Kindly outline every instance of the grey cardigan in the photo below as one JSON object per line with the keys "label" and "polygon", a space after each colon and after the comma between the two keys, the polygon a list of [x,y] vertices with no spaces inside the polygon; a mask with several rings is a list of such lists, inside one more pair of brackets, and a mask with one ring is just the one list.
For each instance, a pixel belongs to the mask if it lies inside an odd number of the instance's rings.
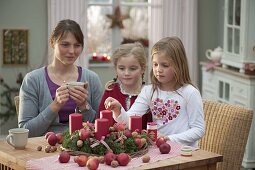
{"label": "grey cardigan", "polygon": [[[49,106],[53,101],[50,93],[46,79],[45,71],[45,67],[42,67],[26,74],[22,83],[19,94],[20,102],[19,107],[18,126],[29,129],[29,137],[42,136],[48,131],[59,132],[63,132],[67,127],[68,129],[68,124],[59,123],[58,113],[54,113]],[[83,121],[94,122],[98,112],[99,105],[102,95],[102,85],[100,80],[97,74],[85,68],[82,68],[81,82],[87,81],[89,85],[88,89],[89,95],[88,102],[90,106],[89,110],[82,113],[83,117]]]}

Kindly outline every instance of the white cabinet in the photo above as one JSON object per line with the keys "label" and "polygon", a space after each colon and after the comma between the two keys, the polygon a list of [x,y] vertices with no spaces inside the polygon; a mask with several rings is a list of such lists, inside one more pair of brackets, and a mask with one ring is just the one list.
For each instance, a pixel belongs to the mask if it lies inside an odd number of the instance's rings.
{"label": "white cabinet", "polygon": [[[219,67],[215,67],[214,70],[206,71],[206,63],[201,63],[202,67],[202,96],[204,99],[208,99],[227,103],[241,105],[253,109],[255,114],[255,75],[248,75],[241,73],[236,69],[230,69]],[[244,168],[255,168],[255,117],[254,115],[246,147],[246,149],[242,164]]]}
{"label": "white cabinet", "polygon": [[239,72],[244,73],[245,63],[255,63],[255,57],[254,53],[255,47],[255,0],[225,0],[224,23],[224,43],[223,48],[224,50],[221,62],[223,63],[223,67],[231,66],[239,69]]}

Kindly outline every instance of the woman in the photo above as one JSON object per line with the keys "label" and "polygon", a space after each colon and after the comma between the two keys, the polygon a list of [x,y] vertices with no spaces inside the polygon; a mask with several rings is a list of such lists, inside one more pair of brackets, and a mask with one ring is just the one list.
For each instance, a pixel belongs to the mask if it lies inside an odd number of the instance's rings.
{"label": "woman", "polygon": [[[53,61],[47,66],[34,70],[26,75],[20,89],[20,102],[18,123],[20,128],[21,127],[29,129],[29,137],[44,135],[47,131],[60,132],[68,128],[69,114],[75,112],[75,109],[83,115],[83,121],[94,122],[98,109],[102,94],[102,86],[97,74],[85,68],[83,68],[74,64],[77,59],[83,50],[84,44],[83,40],[84,38],[80,26],[75,21],[69,20],[61,20],[51,34],[50,40],[50,44],[53,50]],[[70,81],[87,82],[88,86],[87,88],[79,86],[72,88],[68,88],[67,82],[72,82]]]}

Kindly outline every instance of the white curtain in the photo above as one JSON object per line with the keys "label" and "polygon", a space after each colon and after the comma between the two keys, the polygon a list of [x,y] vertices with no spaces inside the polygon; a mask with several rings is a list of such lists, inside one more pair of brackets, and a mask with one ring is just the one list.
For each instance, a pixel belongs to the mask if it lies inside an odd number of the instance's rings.
{"label": "white curtain", "polygon": [[[68,0],[48,0],[48,37],[50,37],[50,35],[53,30],[59,21],[63,19],[71,19],[77,22],[80,26],[83,32],[84,36],[84,40],[85,46],[83,51],[81,55],[77,61],[75,62],[79,65],[86,67],[88,66],[88,59],[86,56],[86,47],[87,41],[86,43],[87,37],[87,28],[86,26],[88,1],[80,0],[72,0],[74,1]],[[52,59],[51,53],[51,49],[49,46],[48,48],[49,53],[48,61],[49,63]]]}
{"label": "white curtain", "polygon": [[[178,36],[182,41],[184,45],[188,59],[189,65],[190,75],[193,83],[197,85],[198,77],[198,68],[197,45],[197,0],[151,0],[151,11],[149,11],[149,32],[150,48],[159,40],[164,37],[174,36]],[[149,70],[151,69],[151,65],[149,62]],[[150,63],[150,58],[149,61]]]}

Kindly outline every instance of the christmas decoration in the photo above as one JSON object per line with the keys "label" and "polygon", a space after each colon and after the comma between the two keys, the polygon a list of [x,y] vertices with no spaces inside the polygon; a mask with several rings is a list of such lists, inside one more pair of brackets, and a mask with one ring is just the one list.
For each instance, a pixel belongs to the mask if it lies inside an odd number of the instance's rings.
{"label": "christmas decoration", "polygon": [[106,15],[108,18],[112,20],[111,26],[109,27],[114,28],[116,26],[117,26],[121,29],[125,28],[124,27],[123,23],[122,22],[123,20],[129,18],[129,16],[127,15],[122,15],[121,13],[120,6],[117,6],[114,11],[114,14],[111,15],[109,14]]}
{"label": "christmas decoration", "polygon": [[[78,155],[83,154],[100,156],[104,155],[109,152],[113,152],[115,154],[126,153],[130,155],[131,157],[140,156],[148,152],[148,148],[150,144],[151,140],[150,140],[146,131],[141,131],[141,134],[137,131],[131,132],[129,129],[125,128],[125,124],[121,123],[116,123],[109,128],[109,132],[106,136],[102,136],[100,139],[96,138],[95,125],[91,123],[87,122],[83,124],[83,128],[74,132],[71,135],[68,130],[63,133],[64,138],[62,144],[62,149],[68,152],[73,155]],[[81,139],[81,130],[90,132],[89,137],[85,139]]]}
{"label": "christmas decoration", "polygon": [[105,53],[102,55],[99,54],[99,56],[97,53],[93,53],[93,54],[90,59],[89,62],[90,63],[107,63],[111,62],[111,57]]}

